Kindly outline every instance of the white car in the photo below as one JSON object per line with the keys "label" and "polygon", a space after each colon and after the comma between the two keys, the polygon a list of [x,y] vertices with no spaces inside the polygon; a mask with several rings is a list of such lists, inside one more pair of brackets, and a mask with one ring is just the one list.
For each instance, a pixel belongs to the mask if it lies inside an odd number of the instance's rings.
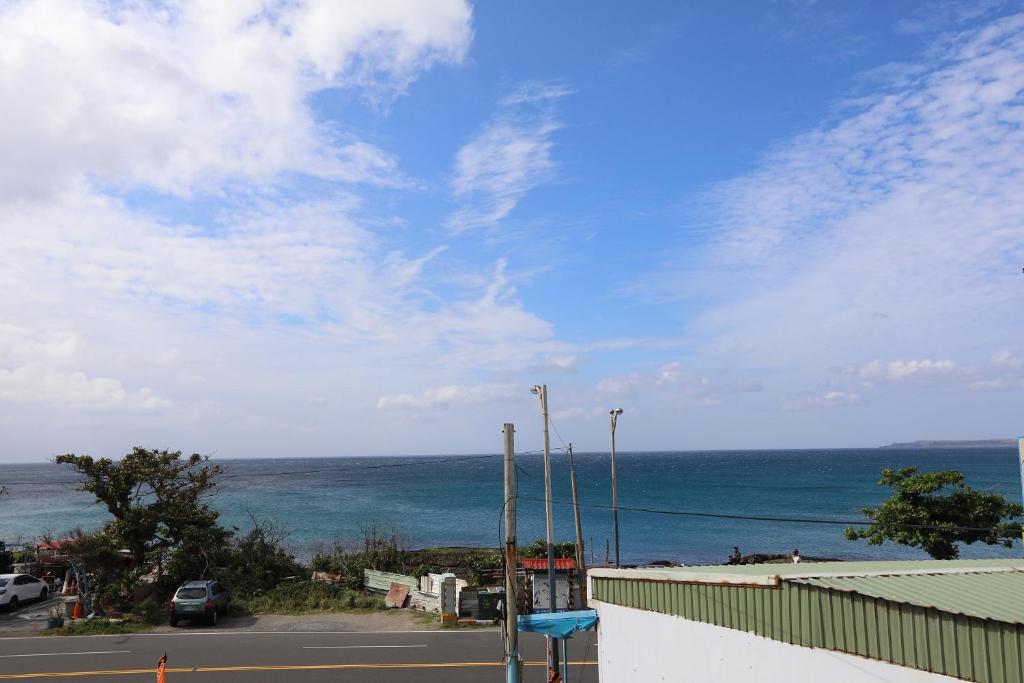
{"label": "white car", "polygon": [[45,583],[39,579],[25,574],[1,574],[0,579],[0,606],[5,606],[10,611],[16,610],[19,604],[27,603],[32,600],[45,600],[48,594],[48,589]]}

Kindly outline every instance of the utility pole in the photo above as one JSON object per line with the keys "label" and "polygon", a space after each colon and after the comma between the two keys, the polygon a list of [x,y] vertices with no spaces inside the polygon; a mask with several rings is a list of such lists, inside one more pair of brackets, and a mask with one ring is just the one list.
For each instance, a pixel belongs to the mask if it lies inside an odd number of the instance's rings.
{"label": "utility pole", "polygon": [[521,672],[518,648],[518,637],[517,618],[518,614],[517,589],[516,509],[517,484],[514,457],[514,425],[506,422],[503,429],[504,439],[505,550],[505,625],[507,649],[506,658],[507,683],[521,683]]}
{"label": "utility pole", "polygon": [[[550,611],[553,615],[557,610],[557,585],[555,579],[554,537],[553,526],[551,469],[550,454],[548,398],[546,385],[534,385],[531,389],[532,393],[538,395],[541,406],[543,426],[544,471],[545,483],[545,498],[548,582]],[[548,681],[556,681],[560,676],[559,669],[557,639],[549,638]]]}
{"label": "utility pole", "polygon": [[586,571],[583,538],[581,526],[581,521],[577,487],[577,482],[572,443],[569,443],[568,447],[574,515],[576,539],[576,549],[577,575],[579,580],[581,603],[581,607],[585,608],[587,603],[586,586]]}
{"label": "utility pole", "polygon": [[[1018,442],[1019,462],[1021,478],[1022,488],[1022,493],[1024,493],[1024,437],[1019,437]],[[1022,529],[1022,538],[1024,538],[1024,529]]]}
{"label": "utility pole", "polygon": [[610,410],[611,440],[611,471],[613,519],[614,533],[615,567],[620,567],[619,535],[618,507],[617,494],[616,437],[617,418],[624,412],[622,408]]}

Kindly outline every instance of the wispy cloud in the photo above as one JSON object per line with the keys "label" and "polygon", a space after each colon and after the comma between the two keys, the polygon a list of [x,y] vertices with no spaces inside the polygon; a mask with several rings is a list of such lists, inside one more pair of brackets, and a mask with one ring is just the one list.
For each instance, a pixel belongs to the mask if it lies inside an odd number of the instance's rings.
{"label": "wispy cloud", "polygon": [[418,393],[403,393],[379,397],[377,404],[377,408],[408,408],[424,410],[439,409],[446,409],[454,405],[465,405],[485,403],[510,399],[518,395],[522,395],[522,387],[514,384],[486,384],[473,386],[461,385],[450,385],[428,389]]}
{"label": "wispy cloud", "polygon": [[814,409],[828,409],[859,405],[862,397],[857,393],[845,391],[833,388],[827,388],[815,393],[808,393],[784,404],[786,410],[795,411]]}
{"label": "wispy cloud", "polygon": [[573,91],[563,85],[530,82],[521,85],[503,99],[496,114],[456,155],[454,176],[451,184],[452,192],[463,206],[448,217],[448,227],[455,232],[496,225],[507,216],[531,189],[553,178],[556,166],[552,157],[553,135],[561,126],[556,114],[556,102]]}
{"label": "wispy cloud", "polygon": [[953,374],[961,360],[968,366],[979,348],[999,348],[1006,336],[1021,336],[1019,263],[1024,262],[1024,201],[1020,160],[1024,154],[1024,16],[1013,16],[959,36],[936,61],[921,65],[918,74],[861,103],[860,107],[835,123],[779,143],[755,171],[720,184],[693,204],[688,223],[712,235],[703,249],[673,252],[665,271],[638,286],[670,297],[697,294],[709,304],[688,331],[699,363],[724,364],[737,361],[767,371],[777,388],[797,393],[819,383],[825,368],[844,366],[850,357],[878,358],[877,363],[855,369],[858,374],[894,380]]}

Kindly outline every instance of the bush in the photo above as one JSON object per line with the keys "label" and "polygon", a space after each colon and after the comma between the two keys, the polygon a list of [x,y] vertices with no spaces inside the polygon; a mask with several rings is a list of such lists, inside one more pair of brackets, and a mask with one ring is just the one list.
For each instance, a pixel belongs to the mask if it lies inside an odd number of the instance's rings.
{"label": "bush", "polygon": [[223,580],[236,596],[250,595],[269,590],[279,585],[283,579],[295,577],[307,580],[309,573],[283,546],[288,533],[277,524],[252,517],[253,528],[233,541],[227,555],[226,566],[216,571],[216,578]]}
{"label": "bush", "polygon": [[410,561],[410,553],[404,547],[404,539],[396,527],[382,525],[374,522],[362,527],[362,540],[351,545],[336,541],[330,548],[318,550],[314,555],[309,568],[314,571],[323,571],[342,574],[345,578],[344,585],[351,590],[361,590],[365,569],[407,574],[413,567]]}
{"label": "bush", "polygon": [[44,635],[66,636],[73,635],[111,635],[137,633],[147,631],[151,628],[148,624],[132,622],[113,622],[107,619],[99,618],[81,619],[66,624],[63,628],[49,629],[40,632]]}
{"label": "bush", "polygon": [[160,625],[166,623],[168,619],[168,615],[167,606],[165,602],[153,598],[149,598],[134,606],[132,614],[139,618],[143,623],[153,625]]}
{"label": "bush", "polygon": [[[547,542],[543,539],[539,539],[528,545],[520,548],[519,553],[521,557],[534,558],[547,558]],[[554,549],[556,558],[575,558],[575,543],[571,542],[555,542]]]}
{"label": "bush", "polygon": [[253,614],[290,614],[320,611],[324,612],[358,610],[371,610],[384,609],[384,602],[382,598],[369,595],[340,586],[317,582],[303,581],[284,585],[257,594],[233,598],[232,605],[239,610]]}

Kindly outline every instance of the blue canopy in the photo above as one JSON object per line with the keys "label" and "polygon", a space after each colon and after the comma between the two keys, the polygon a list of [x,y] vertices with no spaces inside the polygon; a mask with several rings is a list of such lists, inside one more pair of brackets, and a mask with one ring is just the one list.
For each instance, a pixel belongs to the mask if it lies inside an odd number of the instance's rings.
{"label": "blue canopy", "polygon": [[522,615],[518,616],[518,632],[534,632],[558,638],[568,638],[577,632],[594,628],[598,620],[596,610],[581,610],[575,611]]}

